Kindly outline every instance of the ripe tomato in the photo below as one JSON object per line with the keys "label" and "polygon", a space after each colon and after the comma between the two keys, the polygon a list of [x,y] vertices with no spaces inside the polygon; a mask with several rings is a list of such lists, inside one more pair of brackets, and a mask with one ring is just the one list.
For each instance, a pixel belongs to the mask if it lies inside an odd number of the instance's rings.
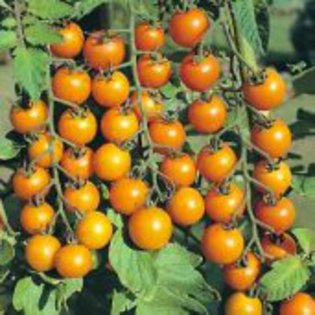
{"label": "ripe tomato", "polygon": [[300,292],[296,294],[290,299],[281,303],[280,310],[280,315],[315,315],[315,303],[311,295],[301,292]]}
{"label": "ripe tomato", "polygon": [[251,132],[251,139],[252,143],[265,152],[269,154],[270,157],[275,159],[285,156],[291,147],[292,141],[292,137],[291,132],[287,125],[282,120],[278,119],[270,123],[272,125],[269,127],[264,127],[255,125]]}
{"label": "ripe tomato", "polygon": [[202,176],[204,176],[208,180],[214,182],[221,182],[231,173],[235,166],[237,162],[237,157],[236,155],[229,145],[225,144],[217,151],[213,151],[213,149],[206,145],[199,153],[197,159],[197,167]]}
{"label": "ripe tomato", "polygon": [[80,105],[85,102],[88,98],[91,92],[91,79],[87,72],[80,70],[71,69],[67,67],[60,67],[57,71],[53,77],[52,83],[52,87],[55,97],[60,98],[60,99]]}
{"label": "ripe tomato", "polygon": [[279,237],[275,240],[273,240],[271,236],[267,233],[263,238],[261,242],[262,247],[265,253],[266,254],[270,256],[269,259],[272,260],[278,260],[283,258],[289,255],[295,255],[296,251],[296,244],[294,240],[290,235],[285,233]]}
{"label": "ripe tomato", "polygon": [[91,177],[94,172],[93,163],[93,152],[89,147],[84,147],[78,151],[71,148],[68,148],[64,153],[60,162],[60,165],[65,169],[68,174],[77,179],[86,180]]}
{"label": "ripe tomato", "polygon": [[236,292],[230,296],[225,305],[225,315],[263,315],[263,307],[262,303],[259,298],[255,297],[251,297],[241,292]]}
{"label": "ripe tomato", "polygon": [[[273,191],[274,195],[278,198],[290,187],[292,179],[292,175],[290,169],[286,163],[280,162],[273,170],[268,166],[268,162],[262,160],[257,163],[254,169],[253,176],[254,178],[266,186],[272,191]],[[257,187],[262,191],[265,190],[261,187]]]}
{"label": "ripe tomato", "polygon": [[202,9],[194,8],[184,12],[176,12],[171,18],[169,22],[169,29],[170,35],[175,43],[179,45],[184,47],[191,48],[195,46],[202,40],[206,33],[210,25],[209,21],[206,14]]}
{"label": "ripe tomato", "polygon": [[63,58],[73,58],[80,54],[84,43],[84,35],[82,30],[78,24],[71,22],[59,30],[59,34],[62,36],[63,40],[61,43],[52,44],[50,47],[51,52],[56,56]]}
{"label": "ripe tomato", "polygon": [[127,99],[129,95],[130,85],[127,77],[120,71],[116,71],[111,74],[106,76],[99,74],[93,79],[92,84],[92,95],[96,102],[100,105],[106,107],[117,107],[122,105]]}
{"label": "ripe tomato", "polygon": [[37,206],[30,204],[26,204],[22,209],[20,216],[20,222],[22,227],[27,233],[32,234],[36,234],[44,232],[48,229],[49,225],[53,222],[55,213],[52,207],[48,203],[44,202]]}
{"label": "ripe tomato", "polygon": [[157,145],[156,151],[160,153],[167,153],[171,151],[177,151],[181,149],[185,142],[186,138],[186,133],[183,126],[180,121],[175,121],[157,120],[150,123],[149,128],[149,132],[151,139],[155,145]]}
{"label": "ripe tomato", "polygon": [[163,28],[160,26],[155,26],[151,25],[147,22],[143,21],[138,24],[137,25],[135,29],[135,41],[136,47],[138,50],[147,51],[154,51],[160,49],[165,43],[165,34]]}
{"label": "ripe tomato", "polygon": [[120,65],[123,61],[125,57],[125,44],[121,36],[114,34],[107,34],[103,31],[98,31],[91,34],[87,39],[84,45],[83,50],[83,54],[86,61],[88,65],[94,69],[98,70],[103,69],[108,69]]}
{"label": "ripe tomato", "polygon": [[141,92],[140,100],[141,104],[140,106],[139,103],[138,97],[138,93],[134,91],[134,92],[131,93],[130,100],[134,111],[137,116],[138,120],[141,121],[142,119],[142,115],[141,106],[144,112],[147,116],[148,123],[161,118],[164,111],[164,104],[156,97],[149,92],[145,90]]}
{"label": "ripe tomato", "polygon": [[10,114],[10,120],[13,127],[15,131],[19,133],[24,134],[37,131],[41,129],[45,124],[49,115],[47,105],[43,101],[39,100],[35,101],[29,103],[27,108],[23,108],[18,106],[12,106]]}
{"label": "ripe tomato", "polygon": [[177,188],[190,186],[194,183],[196,176],[197,171],[195,163],[193,159],[187,154],[181,154],[179,155],[174,155],[166,156],[160,166],[160,170]]}
{"label": "ripe tomato", "polygon": [[266,203],[264,201],[260,201],[255,208],[255,212],[257,219],[271,227],[275,233],[280,234],[290,229],[293,225],[295,218],[295,209],[293,203],[287,198],[283,197],[274,204]]}
{"label": "ripe tomato", "polygon": [[205,212],[205,208],[204,201],[200,193],[196,189],[188,187],[183,187],[176,191],[169,201],[168,206],[168,212],[173,220],[176,224],[184,226],[188,226],[196,223],[201,220]]}
{"label": "ripe tomato", "polygon": [[64,192],[64,197],[67,203],[67,209],[70,211],[91,212],[97,209],[100,203],[100,195],[99,191],[95,185],[92,182],[88,181],[83,184],[83,185],[79,187],[67,186]]}
{"label": "ripe tomato", "polygon": [[82,245],[73,244],[69,244],[60,248],[55,257],[55,264],[57,271],[62,277],[67,278],[80,278],[86,276],[91,270],[93,266],[92,254],[86,247]]}
{"label": "ripe tomato", "polygon": [[165,246],[169,241],[171,237],[173,228],[171,220],[168,214],[162,209],[155,207],[148,207],[137,211],[131,216],[128,223],[128,227],[129,235],[132,241],[140,248],[146,250],[156,250],[161,248]]}
{"label": "ripe tomato", "polygon": [[220,65],[218,60],[215,56],[211,55],[205,56],[202,60],[198,60],[193,54],[188,54],[183,60],[180,66],[180,77],[184,84],[190,89],[194,91],[203,92],[207,91],[215,82],[219,79],[221,70]]}
{"label": "ripe tomato", "polygon": [[206,212],[210,219],[216,222],[221,223],[230,223],[234,218],[238,218],[242,216],[244,212],[245,208],[244,197],[244,191],[237,185],[232,182],[225,191],[220,188],[216,187],[212,187],[208,192],[205,198],[205,204]]}
{"label": "ripe tomato", "polygon": [[223,101],[219,96],[213,95],[209,101],[198,100],[194,102],[189,106],[188,111],[188,119],[190,123],[197,132],[202,133],[213,133],[217,131],[222,128],[226,120],[227,114],[226,106]]}
{"label": "ripe tomato", "polygon": [[117,144],[121,144],[128,141],[133,139],[136,135],[139,129],[139,125],[138,120],[136,114],[132,111],[122,110],[113,108],[106,111],[101,119],[101,123],[100,128],[103,135],[105,139],[109,141]]}
{"label": "ripe tomato", "polygon": [[126,178],[121,178],[113,184],[110,190],[109,197],[110,202],[114,209],[119,213],[127,215],[130,215],[136,211],[144,207],[148,197],[149,193],[149,189],[146,183],[140,179]]}
{"label": "ripe tomato", "polygon": [[236,228],[232,229],[225,229],[223,225],[219,224],[214,224],[207,227],[204,231],[201,242],[202,250],[203,253],[206,258],[207,259],[218,264],[224,265],[233,263],[237,261],[241,256],[243,252],[244,248],[244,239],[242,234],[240,230]]}
{"label": "ripe tomato", "polygon": [[26,260],[30,267],[39,272],[43,272],[51,270],[54,268],[54,258],[61,245],[60,244],[59,240],[55,237],[51,235],[35,235],[30,238],[27,243],[25,250],[25,256]]}
{"label": "ripe tomato", "polygon": [[29,200],[38,194],[48,194],[48,185],[50,184],[51,178],[47,170],[41,167],[37,166],[28,174],[23,168],[18,169],[14,175],[12,180],[13,190],[17,197],[23,200]]}
{"label": "ripe tomato", "polygon": [[249,252],[246,256],[245,265],[239,265],[236,263],[225,266],[223,272],[225,283],[233,289],[237,291],[247,291],[252,287],[259,275],[261,270],[261,262],[254,253]]}
{"label": "ripe tomato", "polygon": [[69,141],[78,146],[83,146],[90,142],[95,138],[97,131],[97,121],[94,115],[90,110],[86,110],[82,112],[76,112],[70,109],[63,112],[58,121],[58,131],[61,137],[62,137]]}
{"label": "ripe tomato", "polygon": [[149,88],[159,88],[163,86],[168,82],[170,78],[172,73],[172,69],[171,64],[167,59],[160,56],[155,59],[149,55],[142,55],[139,59],[137,65],[138,74],[139,80],[142,86]]}
{"label": "ripe tomato", "polygon": [[115,181],[122,178],[127,176],[131,168],[131,157],[129,152],[124,150],[120,148],[114,144],[110,143],[105,144],[98,148],[94,155],[93,163],[95,172],[98,177],[103,180],[110,181]]}
{"label": "ripe tomato", "polygon": [[76,236],[79,242],[85,246],[90,249],[100,249],[106,246],[109,242],[112,236],[113,232],[113,228],[111,222],[106,215],[101,212],[97,211],[91,212],[86,214],[79,222],[76,228]]}
{"label": "ripe tomato", "polygon": [[37,139],[30,144],[28,148],[28,155],[31,161],[35,161],[37,165],[42,167],[47,168],[51,167],[54,163],[58,163],[61,160],[63,152],[63,144],[61,140],[57,137],[52,137],[49,133],[45,132],[47,133],[38,134]]}

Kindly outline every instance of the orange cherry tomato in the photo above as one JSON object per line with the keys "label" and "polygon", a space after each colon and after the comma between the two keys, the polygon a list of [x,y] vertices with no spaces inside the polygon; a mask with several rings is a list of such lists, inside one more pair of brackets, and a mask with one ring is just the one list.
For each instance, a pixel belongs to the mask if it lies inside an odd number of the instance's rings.
{"label": "orange cherry tomato", "polygon": [[57,71],[53,77],[52,83],[52,87],[54,95],[58,98],[75,104],[80,105],[84,103],[88,98],[91,92],[91,79],[87,72],[80,70],[71,69],[67,67],[60,67]]}
{"label": "orange cherry tomato", "polygon": [[216,222],[221,223],[230,223],[234,218],[238,218],[242,216],[244,212],[245,208],[244,197],[244,192],[237,184],[231,183],[227,189],[220,188],[216,187],[211,188],[208,192],[205,198],[205,204],[206,212],[210,219]]}
{"label": "orange cherry tomato", "polygon": [[92,68],[97,70],[104,69],[108,69],[120,65],[123,61],[126,54],[124,41],[122,37],[116,34],[108,34],[103,31],[98,31],[91,34],[87,39],[84,45],[83,52],[84,57],[88,65]]}
{"label": "orange cherry tomato", "polygon": [[241,292],[236,292],[230,296],[225,305],[225,315],[263,315],[263,307],[262,303],[259,298],[255,297],[251,297]]}
{"label": "orange cherry tomato", "polygon": [[110,143],[105,144],[98,148],[94,155],[93,163],[95,172],[98,177],[103,180],[110,181],[115,181],[122,178],[127,176],[131,168],[131,157],[129,152],[124,150],[120,148],[114,144]]}
{"label": "orange cherry tomato", "polygon": [[172,74],[172,70],[171,63],[167,59],[160,56],[155,60],[152,56],[148,55],[142,55],[139,59],[137,65],[138,74],[139,80],[142,86],[150,88],[160,88],[166,84],[169,80]]}
{"label": "orange cherry tomato", "polygon": [[179,45],[184,47],[191,48],[195,46],[202,40],[206,33],[210,25],[209,19],[204,11],[198,8],[194,8],[184,12],[176,12],[171,18],[169,22],[169,29],[170,35],[175,43]]}
{"label": "orange cherry tomato", "polygon": [[121,178],[114,183],[110,189],[109,198],[111,204],[116,211],[121,214],[130,215],[136,211],[144,207],[148,197],[149,193],[149,189],[146,183],[140,179],[126,178]]}
{"label": "orange cherry tomato", "polygon": [[192,225],[200,221],[204,214],[205,208],[204,201],[200,193],[196,189],[188,187],[184,187],[176,191],[169,201],[168,206],[168,212],[175,223],[179,225],[186,226]]}
{"label": "orange cherry tomato", "polygon": [[107,76],[99,74],[93,79],[92,84],[92,95],[96,102],[100,105],[106,107],[118,107],[122,105],[127,99],[129,95],[130,85],[127,77],[120,71],[116,71]]}
{"label": "orange cherry tomato", "polygon": [[314,300],[311,295],[301,292],[297,293],[293,297],[288,300],[281,303],[280,308],[280,315],[315,315],[315,304]]}
{"label": "orange cherry tomato", "polygon": [[82,30],[79,25],[73,22],[69,22],[62,28],[57,32],[61,35],[63,39],[61,43],[52,44],[50,47],[51,52],[57,57],[66,58],[73,58],[80,54],[83,47],[84,41],[84,35]]}
{"label": "orange cherry tomato", "polygon": [[135,31],[135,41],[136,47],[138,50],[147,51],[154,51],[160,49],[165,43],[165,34],[163,28],[160,26],[155,26],[148,24],[150,23],[143,21],[145,22],[141,22],[136,26]]}
{"label": "orange cherry tomato", "polygon": [[24,108],[17,106],[12,106],[10,114],[10,120],[13,127],[15,131],[19,133],[24,134],[37,131],[43,128],[46,123],[49,114],[47,106],[43,101],[40,100],[36,101],[30,102],[26,108]]}
{"label": "orange cherry tomato", "polygon": [[232,229],[226,229],[223,225],[219,224],[214,224],[207,227],[204,231],[201,242],[202,251],[206,259],[218,264],[224,265],[233,263],[237,261],[241,256],[243,252],[244,248],[244,239],[242,234],[240,230],[236,228]]}
{"label": "orange cherry tomato", "polygon": [[190,89],[194,91],[203,92],[208,91],[215,82],[219,79],[221,70],[219,61],[215,56],[211,55],[205,56],[202,60],[198,60],[193,54],[188,54],[183,60],[180,66],[180,77],[183,83]]}
{"label": "orange cherry tomato", "polygon": [[134,244],[140,248],[146,250],[156,250],[161,248],[165,246],[169,241],[171,237],[173,228],[171,220],[168,214],[162,209],[155,207],[148,207],[137,211],[131,216],[128,223],[128,227],[129,235]]}

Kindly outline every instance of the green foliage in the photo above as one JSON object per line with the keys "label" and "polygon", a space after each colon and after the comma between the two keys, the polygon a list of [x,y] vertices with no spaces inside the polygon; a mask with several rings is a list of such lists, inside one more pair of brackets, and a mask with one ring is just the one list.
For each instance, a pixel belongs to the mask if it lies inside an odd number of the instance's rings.
{"label": "green foliage", "polygon": [[127,292],[120,292],[114,291],[111,308],[111,315],[118,315],[123,313],[133,308],[135,305],[134,301]]}
{"label": "green foliage", "polygon": [[298,194],[304,197],[314,199],[315,197],[315,177],[302,175],[296,175],[295,177],[294,175],[293,188],[296,192]]}
{"label": "green foliage", "polygon": [[292,232],[297,239],[298,241],[298,243],[304,252],[304,253],[308,255],[312,252],[315,251],[315,231],[307,228],[296,228],[292,230]]}
{"label": "green foliage", "polygon": [[0,265],[1,267],[6,265],[7,264],[13,259],[15,255],[15,251],[14,247],[12,243],[5,239],[0,239]]}
{"label": "green foliage", "polygon": [[16,34],[14,31],[0,31],[0,52],[14,47],[17,43],[17,39]]}
{"label": "green foliage", "polygon": [[57,43],[62,42],[62,36],[56,31],[48,24],[42,22],[38,22],[35,24],[33,24],[25,28],[25,35],[28,42],[34,45],[45,45],[53,43]]}
{"label": "green foliage", "polygon": [[8,160],[13,158],[17,156],[17,155],[20,151],[22,147],[23,146],[15,142],[4,137],[0,137],[0,160]]}
{"label": "green foliage", "polygon": [[87,14],[89,13],[99,6],[106,3],[110,2],[112,0],[83,0],[79,1],[73,1],[75,6],[75,16],[78,18],[82,17]]}

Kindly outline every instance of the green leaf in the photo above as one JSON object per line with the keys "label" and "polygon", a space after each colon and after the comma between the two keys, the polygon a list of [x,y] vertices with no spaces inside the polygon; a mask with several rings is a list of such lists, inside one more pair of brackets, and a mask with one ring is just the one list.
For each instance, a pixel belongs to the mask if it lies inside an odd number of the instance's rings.
{"label": "green leaf", "polygon": [[8,241],[3,239],[4,240],[0,240],[0,266],[3,266],[7,264],[13,259],[15,255],[15,251],[13,245],[9,242]]}
{"label": "green leaf", "polygon": [[112,223],[113,224],[118,228],[122,228],[123,226],[123,220],[121,215],[112,209],[111,208],[107,210],[106,214]]}
{"label": "green leaf", "polygon": [[299,257],[293,256],[281,260],[276,262],[272,266],[272,270],[267,273],[261,278],[260,283],[264,292],[266,296],[269,301],[278,301],[283,300],[296,293],[304,286],[309,279],[311,275],[310,271],[302,262]]}
{"label": "green leaf", "polygon": [[75,3],[75,16],[78,18],[83,17],[83,16],[88,14],[95,9],[101,5],[107,3],[111,1],[109,0],[85,0],[83,1],[79,1]]}
{"label": "green leaf", "polygon": [[64,305],[65,305],[67,301],[71,296],[77,292],[81,292],[83,288],[83,281],[82,277],[77,279],[66,279],[60,283],[57,287],[57,293],[56,298],[57,296],[57,302],[60,308]]}
{"label": "green leaf", "polygon": [[0,31],[0,51],[2,51],[15,47],[17,42],[16,33],[13,31]]}
{"label": "green leaf", "polygon": [[303,196],[304,197],[308,198],[313,199],[315,198],[315,177],[311,176],[297,175],[293,177],[293,188],[296,193]]}
{"label": "green leaf", "polygon": [[31,26],[25,28],[25,32],[26,38],[28,42],[34,45],[45,45],[55,43],[59,43],[63,41],[63,39],[61,35],[56,31],[48,24],[39,22],[39,23],[31,25]]}
{"label": "green leaf", "polygon": [[22,147],[22,146],[11,140],[4,137],[0,137],[0,160],[8,160],[13,158],[17,156],[17,155],[20,151]]}
{"label": "green leaf", "polygon": [[270,35],[270,17],[269,6],[267,2],[267,0],[254,0],[254,4],[256,20],[258,25],[258,30],[262,44],[263,50],[266,51],[268,50],[268,47]]}
{"label": "green leaf", "polygon": [[113,295],[111,307],[111,315],[119,315],[131,309],[135,306],[134,299],[131,298],[127,293],[123,292],[119,292],[115,290]]}
{"label": "green leaf", "polygon": [[297,239],[299,244],[303,250],[306,254],[310,254],[313,251],[315,251],[315,231],[311,229],[305,228],[296,228],[292,230],[292,232]]}
{"label": "green leaf", "polygon": [[16,27],[17,23],[16,24],[16,19],[12,17],[8,17],[6,18],[1,21],[1,25],[6,28],[11,29]]}
{"label": "green leaf", "polygon": [[0,7],[7,9],[11,10],[9,9],[11,9],[10,6],[5,2],[7,1],[1,0],[0,1]]}
{"label": "green leaf", "polygon": [[29,0],[28,5],[28,11],[36,16],[37,16],[43,19],[53,19],[51,20],[65,18],[71,16],[73,12],[73,8],[69,5],[64,2],[57,0]]}

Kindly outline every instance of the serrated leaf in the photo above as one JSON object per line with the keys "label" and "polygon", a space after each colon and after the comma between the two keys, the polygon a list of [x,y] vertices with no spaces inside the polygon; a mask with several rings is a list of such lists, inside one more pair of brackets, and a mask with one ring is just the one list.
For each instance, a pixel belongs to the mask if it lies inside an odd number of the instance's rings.
{"label": "serrated leaf", "polygon": [[63,41],[63,37],[49,25],[45,23],[40,23],[39,21],[39,23],[31,25],[31,26],[25,28],[25,32],[26,38],[28,42],[34,45],[45,45],[55,43],[59,43]]}
{"label": "serrated leaf", "polygon": [[13,245],[6,240],[1,240],[0,243],[0,266],[3,266],[7,264],[13,259],[15,255],[15,251]]}
{"label": "serrated leaf", "polygon": [[13,31],[9,31],[0,31],[0,51],[2,51],[15,47],[15,46],[17,42],[16,33]]}
{"label": "serrated leaf", "polygon": [[131,309],[135,306],[134,300],[130,297],[130,294],[128,294],[125,292],[119,292],[115,290],[113,295],[110,314],[113,315],[119,315]]}
{"label": "serrated leaf", "polygon": [[43,19],[58,19],[65,18],[71,16],[73,12],[73,8],[71,6],[64,2],[57,0],[29,0],[28,5],[28,11],[34,15],[39,17]]}
{"label": "serrated leaf", "polygon": [[78,18],[83,17],[83,16],[88,14],[96,8],[103,4],[110,2],[110,0],[86,0],[82,1],[77,1],[75,4],[75,16]]}
{"label": "serrated leaf", "polygon": [[306,283],[309,279],[311,275],[310,270],[302,262],[299,257],[293,256],[281,260],[276,262],[272,266],[272,270],[268,272],[261,278],[260,282],[262,289],[266,296],[269,301],[280,301],[285,299],[293,295],[299,291]]}
{"label": "serrated leaf", "polygon": [[297,239],[299,244],[303,250],[306,254],[310,254],[311,252],[315,250],[315,231],[311,229],[305,228],[296,228],[292,230],[292,232],[295,236]]}
{"label": "serrated leaf", "polygon": [[13,158],[17,156],[17,155],[20,151],[22,147],[22,146],[11,140],[3,137],[0,137],[0,160],[8,160]]}

